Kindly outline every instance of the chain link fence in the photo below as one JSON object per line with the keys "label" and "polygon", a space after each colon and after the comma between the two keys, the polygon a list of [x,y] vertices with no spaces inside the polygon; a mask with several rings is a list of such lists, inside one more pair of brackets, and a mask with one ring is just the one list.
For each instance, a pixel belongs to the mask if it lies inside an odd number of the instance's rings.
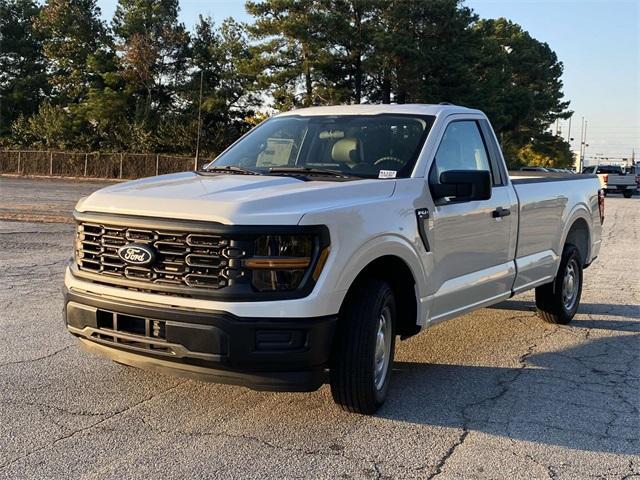
{"label": "chain link fence", "polygon": [[[49,176],[124,179],[131,179],[196,169],[194,157],[158,154],[110,153],[94,152],[88,153],[26,150],[0,150],[0,174],[11,174],[35,176]],[[199,168],[210,161],[210,159],[199,159],[197,167]]]}

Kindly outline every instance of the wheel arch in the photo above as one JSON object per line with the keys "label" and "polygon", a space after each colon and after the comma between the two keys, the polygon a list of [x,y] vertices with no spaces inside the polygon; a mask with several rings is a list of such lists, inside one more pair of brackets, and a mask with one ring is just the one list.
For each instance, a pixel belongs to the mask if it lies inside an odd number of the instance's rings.
{"label": "wheel arch", "polygon": [[567,243],[575,245],[579,252],[583,265],[588,265],[591,253],[591,229],[587,217],[580,212],[577,213],[568,224],[567,222],[568,227],[564,233],[561,245],[562,250]]}
{"label": "wheel arch", "polygon": [[405,259],[393,253],[389,253],[372,258],[361,268],[351,281],[341,305],[341,311],[349,300],[350,296],[361,283],[371,278],[376,278],[388,282],[393,290],[396,301],[397,318],[396,331],[400,336],[410,336],[419,332],[421,328],[419,320],[420,303],[419,298],[419,289],[414,272]]}

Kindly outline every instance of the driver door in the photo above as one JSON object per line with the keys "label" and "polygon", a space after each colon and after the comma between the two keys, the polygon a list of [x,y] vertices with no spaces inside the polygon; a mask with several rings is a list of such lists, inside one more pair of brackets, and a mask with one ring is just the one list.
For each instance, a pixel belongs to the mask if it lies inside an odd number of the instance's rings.
{"label": "driver door", "polygon": [[496,141],[490,133],[488,122],[482,119],[472,119],[468,118],[451,120],[446,127],[429,172],[429,182],[432,193],[442,173],[451,170],[484,170],[490,172],[492,181],[491,196],[488,200],[466,200],[462,198],[446,198],[436,199],[432,217],[431,231],[433,259],[431,282],[434,294],[430,316],[430,321],[444,320],[485,304],[509,297],[515,275],[515,266],[514,262],[517,221],[517,200],[509,187],[505,172],[500,167],[503,159],[497,157],[497,145],[487,143]]}

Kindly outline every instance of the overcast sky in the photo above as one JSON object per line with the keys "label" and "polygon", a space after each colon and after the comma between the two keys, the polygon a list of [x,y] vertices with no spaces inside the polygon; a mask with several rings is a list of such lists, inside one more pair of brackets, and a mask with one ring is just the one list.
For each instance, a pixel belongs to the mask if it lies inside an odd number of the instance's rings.
{"label": "overcast sky", "polygon": [[[588,120],[587,135],[587,156],[629,157],[634,147],[637,160],[640,156],[640,0],[467,0],[466,4],[474,9],[483,18],[506,17],[520,24],[537,39],[548,43],[565,65],[563,78],[565,97],[572,102],[570,108],[575,112],[571,124],[572,145],[577,151],[580,135],[581,116]],[[200,14],[212,16],[218,22],[227,17],[232,17],[239,21],[251,21],[251,17],[246,14],[243,0],[180,0],[182,21],[191,29]],[[110,19],[118,0],[97,0],[105,18]],[[568,121],[560,122],[560,128],[566,139],[568,132]]]}

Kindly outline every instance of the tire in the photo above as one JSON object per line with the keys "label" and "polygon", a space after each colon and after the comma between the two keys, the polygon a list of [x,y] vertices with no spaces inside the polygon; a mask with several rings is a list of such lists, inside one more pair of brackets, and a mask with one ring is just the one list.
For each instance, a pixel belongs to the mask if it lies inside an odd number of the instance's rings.
{"label": "tire", "polygon": [[384,402],[387,396],[393,363],[395,340],[396,308],[394,294],[388,283],[375,279],[369,279],[360,283],[350,295],[340,314],[333,350],[330,375],[331,390],[334,401],[346,411],[369,415],[375,413]]}
{"label": "tire", "polygon": [[625,190],[623,193],[624,198],[631,198],[633,194],[633,191],[629,190]]}
{"label": "tire", "polygon": [[571,244],[565,244],[558,272],[554,281],[536,288],[535,293],[537,312],[540,317],[548,323],[559,324],[568,324],[573,318],[578,309],[581,295],[583,278],[583,270],[581,257],[577,248]]}

